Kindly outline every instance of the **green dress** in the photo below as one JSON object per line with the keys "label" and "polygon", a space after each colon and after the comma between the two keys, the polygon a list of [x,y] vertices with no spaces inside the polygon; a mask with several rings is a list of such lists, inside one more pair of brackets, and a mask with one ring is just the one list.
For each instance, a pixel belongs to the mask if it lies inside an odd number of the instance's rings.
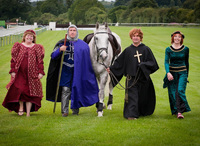
{"label": "green dress", "polygon": [[[166,48],[165,53],[165,66],[166,74],[164,80],[163,88],[168,88],[169,99],[171,111],[172,114],[176,114],[179,112],[181,113],[191,111],[186,98],[185,92],[187,84],[187,80],[189,71],[189,49],[188,47],[183,45],[181,48],[177,49],[175,49],[171,46]],[[173,75],[174,79],[175,80],[169,81],[167,78],[167,73],[169,72]]]}

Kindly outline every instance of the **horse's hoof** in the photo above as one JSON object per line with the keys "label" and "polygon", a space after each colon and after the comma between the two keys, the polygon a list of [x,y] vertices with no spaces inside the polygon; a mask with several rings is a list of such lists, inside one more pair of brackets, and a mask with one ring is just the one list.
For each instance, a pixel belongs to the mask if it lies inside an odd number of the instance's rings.
{"label": "horse's hoof", "polygon": [[107,107],[108,110],[112,110],[112,104],[109,104]]}
{"label": "horse's hoof", "polygon": [[106,109],[106,105],[104,103],[103,108],[104,109]]}
{"label": "horse's hoof", "polygon": [[103,111],[98,111],[98,117],[103,117]]}

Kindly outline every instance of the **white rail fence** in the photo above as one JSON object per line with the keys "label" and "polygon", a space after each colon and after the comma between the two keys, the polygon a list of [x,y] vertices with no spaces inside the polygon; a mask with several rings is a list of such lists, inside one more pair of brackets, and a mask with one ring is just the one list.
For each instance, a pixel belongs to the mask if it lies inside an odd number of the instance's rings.
{"label": "white rail fence", "polygon": [[[25,32],[17,32],[19,33],[14,33],[6,34],[2,36],[0,36],[0,47],[6,46],[7,45],[14,44],[14,43],[22,40],[23,34]],[[42,28],[38,30],[33,30],[37,33],[35,34],[38,35],[47,30],[47,28],[45,27]]]}

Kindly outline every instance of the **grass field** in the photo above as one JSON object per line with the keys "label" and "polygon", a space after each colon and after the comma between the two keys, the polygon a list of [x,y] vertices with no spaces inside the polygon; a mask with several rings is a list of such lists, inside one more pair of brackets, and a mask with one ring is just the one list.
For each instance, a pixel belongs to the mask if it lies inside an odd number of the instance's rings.
{"label": "grass field", "polygon": [[[15,112],[10,112],[2,106],[0,106],[0,145],[50,145],[177,145],[200,145],[200,89],[200,75],[199,71],[200,59],[200,49],[199,51],[200,42],[199,37],[200,29],[196,28],[159,27],[141,27],[144,33],[144,37],[143,42],[151,48],[156,58],[160,68],[157,72],[151,75],[155,87],[157,99],[156,108],[153,115],[145,117],[141,117],[138,119],[133,121],[129,121],[123,118],[124,90],[114,89],[114,99],[113,110],[104,110],[104,116],[100,118],[97,117],[96,109],[95,106],[81,108],[79,116],[75,116],[71,115],[71,109],[68,118],[62,117],[60,111],[60,103],[57,103],[56,113],[53,113],[53,103],[45,100],[46,76],[42,80],[44,96],[41,109],[37,112],[31,114],[31,116],[27,118],[26,116],[19,117]],[[165,74],[164,65],[165,48],[170,45],[170,34],[177,30],[182,31],[185,35],[184,44],[190,48],[190,65],[189,80],[190,82],[187,87],[186,95],[192,111],[184,114],[185,118],[184,120],[180,120],[171,115],[168,98],[167,89],[162,88],[163,81],[162,81]],[[8,73],[10,68],[10,53],[12,45],[0,48],[0,103],[2,103],[7,91],[4,86],[9,82],[10,76]],[[64,37],[65,31],[47,31],[37,36],[37,43],[42,44],[45,49],[45,56],[44,60],[45,64],[45,72],[47,73],[51,53],[56,42]],[[111,27],[111,30],[115,32],[121,37],[123,49],[131,44],[128,34],[132,27]],[[79,30],[80,39],[83,39],[85,35],[93,31]],[[107,94],[105,99],[107,102]]]}

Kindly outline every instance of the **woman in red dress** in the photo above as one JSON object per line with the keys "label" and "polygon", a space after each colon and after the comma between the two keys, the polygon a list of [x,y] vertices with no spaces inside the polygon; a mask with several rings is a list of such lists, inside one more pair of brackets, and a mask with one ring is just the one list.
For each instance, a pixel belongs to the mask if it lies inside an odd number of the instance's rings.
{"label": "woman in red dress", "polygon": [[42,45],[38,44],[36,44],[36,35],[34,31],[32,30],[26,30],[24,33],[22,40],[22,43],[20,43],[16,42],[13,47],[12,49],[11,56],[12,56],[11,63],[11,71],[10,69],[11,80],[7,86],[6,87],[8,90],[7,94],[4,100],[2,105],[6,108],[11,111],[15,111],[18,115],[22,116],[24,112],[27,112],[26,116],[30,116],[30,112],[34,111],[38,111],[38,110],[41,106],[41,101],[43,96],[42,89],[42,85],[40,81],[45,74],[44,71],[43,61],[44,55],[44,49]]}

